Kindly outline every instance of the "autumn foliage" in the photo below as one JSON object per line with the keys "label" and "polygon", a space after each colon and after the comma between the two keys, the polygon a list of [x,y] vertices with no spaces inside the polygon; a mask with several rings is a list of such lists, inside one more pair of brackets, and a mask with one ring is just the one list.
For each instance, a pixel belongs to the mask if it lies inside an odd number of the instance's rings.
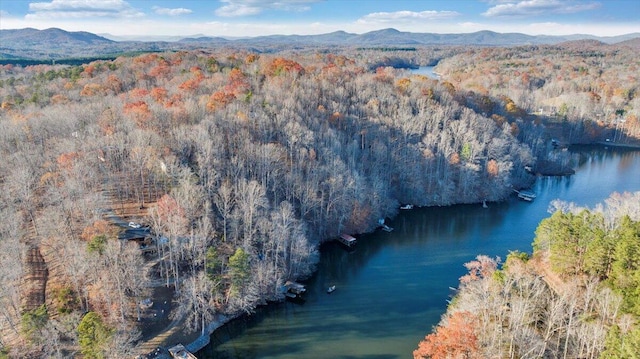
{"label": "autumn foliage", "polygon": [[[282,299],[281,282],[310,275],[318,258],[318,243],[345,232],[364,233],[374,229],[378,219],[396,215],[399,203],[434,206],[502,200],[513,195],[512,188],[528,187],[535,179],[525,168],[547,155],[544,128],[528,116],[539,106],[556,107],[576,127],[567,128],[573,135],[598,136],[617,118],[618,134],[638,132],[637,75],[636,53],[626,50],[601,50],[597,56],[568,55],[559,47],[508,49],[421,48],[397,54],[413,64],[440,58],[439,71],[446,80],[437,80],[408,74],[407,70],[373,66],[388,50],[347,48],[332,54],[314,49],[259,53],[228,48],[146,54],[78,65],[0,66],[0,158],[0,192],[3,196],[0,226],[2,253],[0,301],[7,317],[20,317],[21,293],[16,289],[24,278],[24,249],[48,241],[42,251],[51,263],[50,279],[70,285],[82,311],[100,311],[108,325],[118,329],[111,344],[125,346],[138,341],[128,336],[144,328],[135,318],[136,301],[149,293],[157,279],[175,289],[176,318],[184,314],[186,329],[204,329],[215,313],[250,312],[257,304]],[[416,351],[417,357],[475,358],[479,332],[473,328],[479,320],[469,308],[457,308]],[[139,242],[127,246],[114,238],[122,227],[104,221],[110,211],[128,216],[120,225],[130,220],[151,225],[153,235],[167,239],[143,255]],[[496,267],[478,257],[462,280],[466,289],[483,289]],[[239,265],[252,275],[230,278],[229,261],[239,247],[246,255]],[[15,357],[56,357],[54,345]],[[75,345],[68,332],[59,333],[51,327],[52,343]],[[601,119],[588,122],[584,114],[602,111]],[[247,295],[228,295],[238,283]],[[152,267],[153,282],[143,276]],[[584,94],[576,101],[565,94]],[[113,357],[131,357],[120,350]],[[216,271],[202,275],[206,266]],[[147,265],[150,257],[158,264]]]}
{"label": "autumn foliage", "polygon": [[227,104],[231,103],[236,97],[230,93],[226,93],[222,91],[218,91],[211,95],[208,101],[206,106],[208,111],[214,111],[218,109],[224,108]]}
{"label": "autumn foliage", "polygon": [[436,359],[481,359],[482,357],[478,351],[478,339],[475,331],[477,320],[476,316],[470,312],[462,311],[460,312],[455,312],[448,317],[446,323],[437,327],[435,333],[427,335],[423,341],[419,343],[418,347],[413,353],[414,358],[419,359],[425,358]]}
{"label": "autumn foliage", "polygon": [[125,104],[124,108],[124,112],[132,116],[139,125],[143,124],[145,122],[151,118],[151,112],[146,102],[142,100],[137,101]]}
{"label": "autumn foliage", "polygon": [[303,67],[298,63],[294,61],[280,57],[273,60],[268,66],[266,70],[266,73],[271,76],[278,76],[282,74],[289,73],[300,73],[304,71]]}

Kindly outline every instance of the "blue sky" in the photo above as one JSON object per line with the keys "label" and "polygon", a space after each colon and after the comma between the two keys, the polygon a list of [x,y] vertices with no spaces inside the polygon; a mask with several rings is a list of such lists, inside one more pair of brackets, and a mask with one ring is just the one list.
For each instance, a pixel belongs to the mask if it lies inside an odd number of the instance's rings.
{"label": "blue sky", "polygon": [[358,33],[392,27],[402,31],[444,33],[464,33],[485,30],[501,32],[518,32],[535,35],[591,34],[601,36],[611,36],[640,31],[640,0],[450,0],[446,1],[414,0],[161,0],[1,0],[0,5],[0,29],[13,29],[29,27],[40,29],[56,27],[69,31],[82,31],[119,36],[132,36],[140,38],[152,36],[185,36],[198,35],[234,37],[280,34],[318,34],[341,30]]}

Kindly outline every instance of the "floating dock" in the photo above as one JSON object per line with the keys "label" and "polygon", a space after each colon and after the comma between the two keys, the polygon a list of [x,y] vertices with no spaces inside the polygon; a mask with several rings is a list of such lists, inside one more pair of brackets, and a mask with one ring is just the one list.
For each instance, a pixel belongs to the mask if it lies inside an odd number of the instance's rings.
{"label": "floating dock", "polygon": [[529,202],[533,201],[536,197],[536,195],[534,192],[527,190],[517,191],[519,190],[514,190],[517,194],[518,198],[522,199]]}
{"label": "floating dock", "polygon": [[380,227],[383,231],[390,232],[391,232],[395,229],[392,227],[390,227],[385,224]]}

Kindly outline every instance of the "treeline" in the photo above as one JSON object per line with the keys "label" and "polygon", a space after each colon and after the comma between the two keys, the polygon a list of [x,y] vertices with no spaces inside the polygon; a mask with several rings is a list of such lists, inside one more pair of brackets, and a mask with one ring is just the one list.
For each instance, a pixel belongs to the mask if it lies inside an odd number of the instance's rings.
{"label": "treeline", "polygon": [[117,58],[117,56],[99,56],[101,57],[81,58],[75,58],[52,60],[23,59],[0,59],[0,65],[11,65],[24,67],[28,66],[41,65],[66,65],[79,66],[95,61],[103,60],[105,61],[109,60],[113,60]]}
{"label": "treeline", "polygon": [[[129,356],[139,337],[137,305],[157,283],[175,288],[176,318],[183,318],[188,330],[202,330],[216,313],[248,312],[261,303],[283,299],[282,283],[310,275],[318,258],[317,245],[342,233],[360,233],[374,229],[379,219],[395,215],[400,202],[424,206],[503,200],[516,188],[527,186],[534,180],[524,167],[536,163],[529,146],[518,141],[512,123],[487,118],[459,104],[452,86],[390,68],[367,71],[367,61],[334,54],[312,52],[287,56],[232,52],[179,52],[125,57],[78,66],[3,66],[0,70],[0,202],[1,310],[3,350],[13,356],[66,356],[78,350],[86,355]],[[118,228],[107,220],[113,212],[123,213],[133,207],[147,215],[141,219],[156,232],[157,253],[144,256],[136,244],[117,240]]]}
{"label": "treeline", "polygon": [[640,64],[636,55],[637,51],[631,47],[581,42],[556,45],[524,46],[508,48],[471,48],[442,60],[436,68],[440,74],[458,88],[467,90],[466,105],[481,113],[492,114],[506,106],[507,113],[524,118],[532,114],[551,120],[559,129],[556,135],[571,143],[587,143],[607,140],[614,142],[637,143],[640,138],[640,104],[638,71]]}
{"label": "treeline", "polygon": [[640,351],[640,291],[640,192],[613,195],[595,209],[587,209],[564,203],[556,203],[556,213],[541,222],[536,232],[531,258],[527,253],[511,252],[500,270],[500,259],[481,256],[465,265],[470,272],[461,278],[458,293],[437,327],[419,345],[414,354],[415,358],[448,358],[455,357],[480,358],[634,358]]}

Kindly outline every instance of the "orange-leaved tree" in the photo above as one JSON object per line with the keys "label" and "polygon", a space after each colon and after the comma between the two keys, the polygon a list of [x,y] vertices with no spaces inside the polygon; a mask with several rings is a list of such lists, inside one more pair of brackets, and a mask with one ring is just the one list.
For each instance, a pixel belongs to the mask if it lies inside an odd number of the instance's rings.
{"label": "orange-leaved tree", "polygon": [[478,348],[478,339],[475,330],[477,319],[475,315],[466,311],[459,311],[452,314],[448,317],[446,323],[439,325],[434,333],[427,335],[424,340],[420,342],[418,348],[412,353],[415,359],[429,358],[432,359],[470,359],[481,358]]}

